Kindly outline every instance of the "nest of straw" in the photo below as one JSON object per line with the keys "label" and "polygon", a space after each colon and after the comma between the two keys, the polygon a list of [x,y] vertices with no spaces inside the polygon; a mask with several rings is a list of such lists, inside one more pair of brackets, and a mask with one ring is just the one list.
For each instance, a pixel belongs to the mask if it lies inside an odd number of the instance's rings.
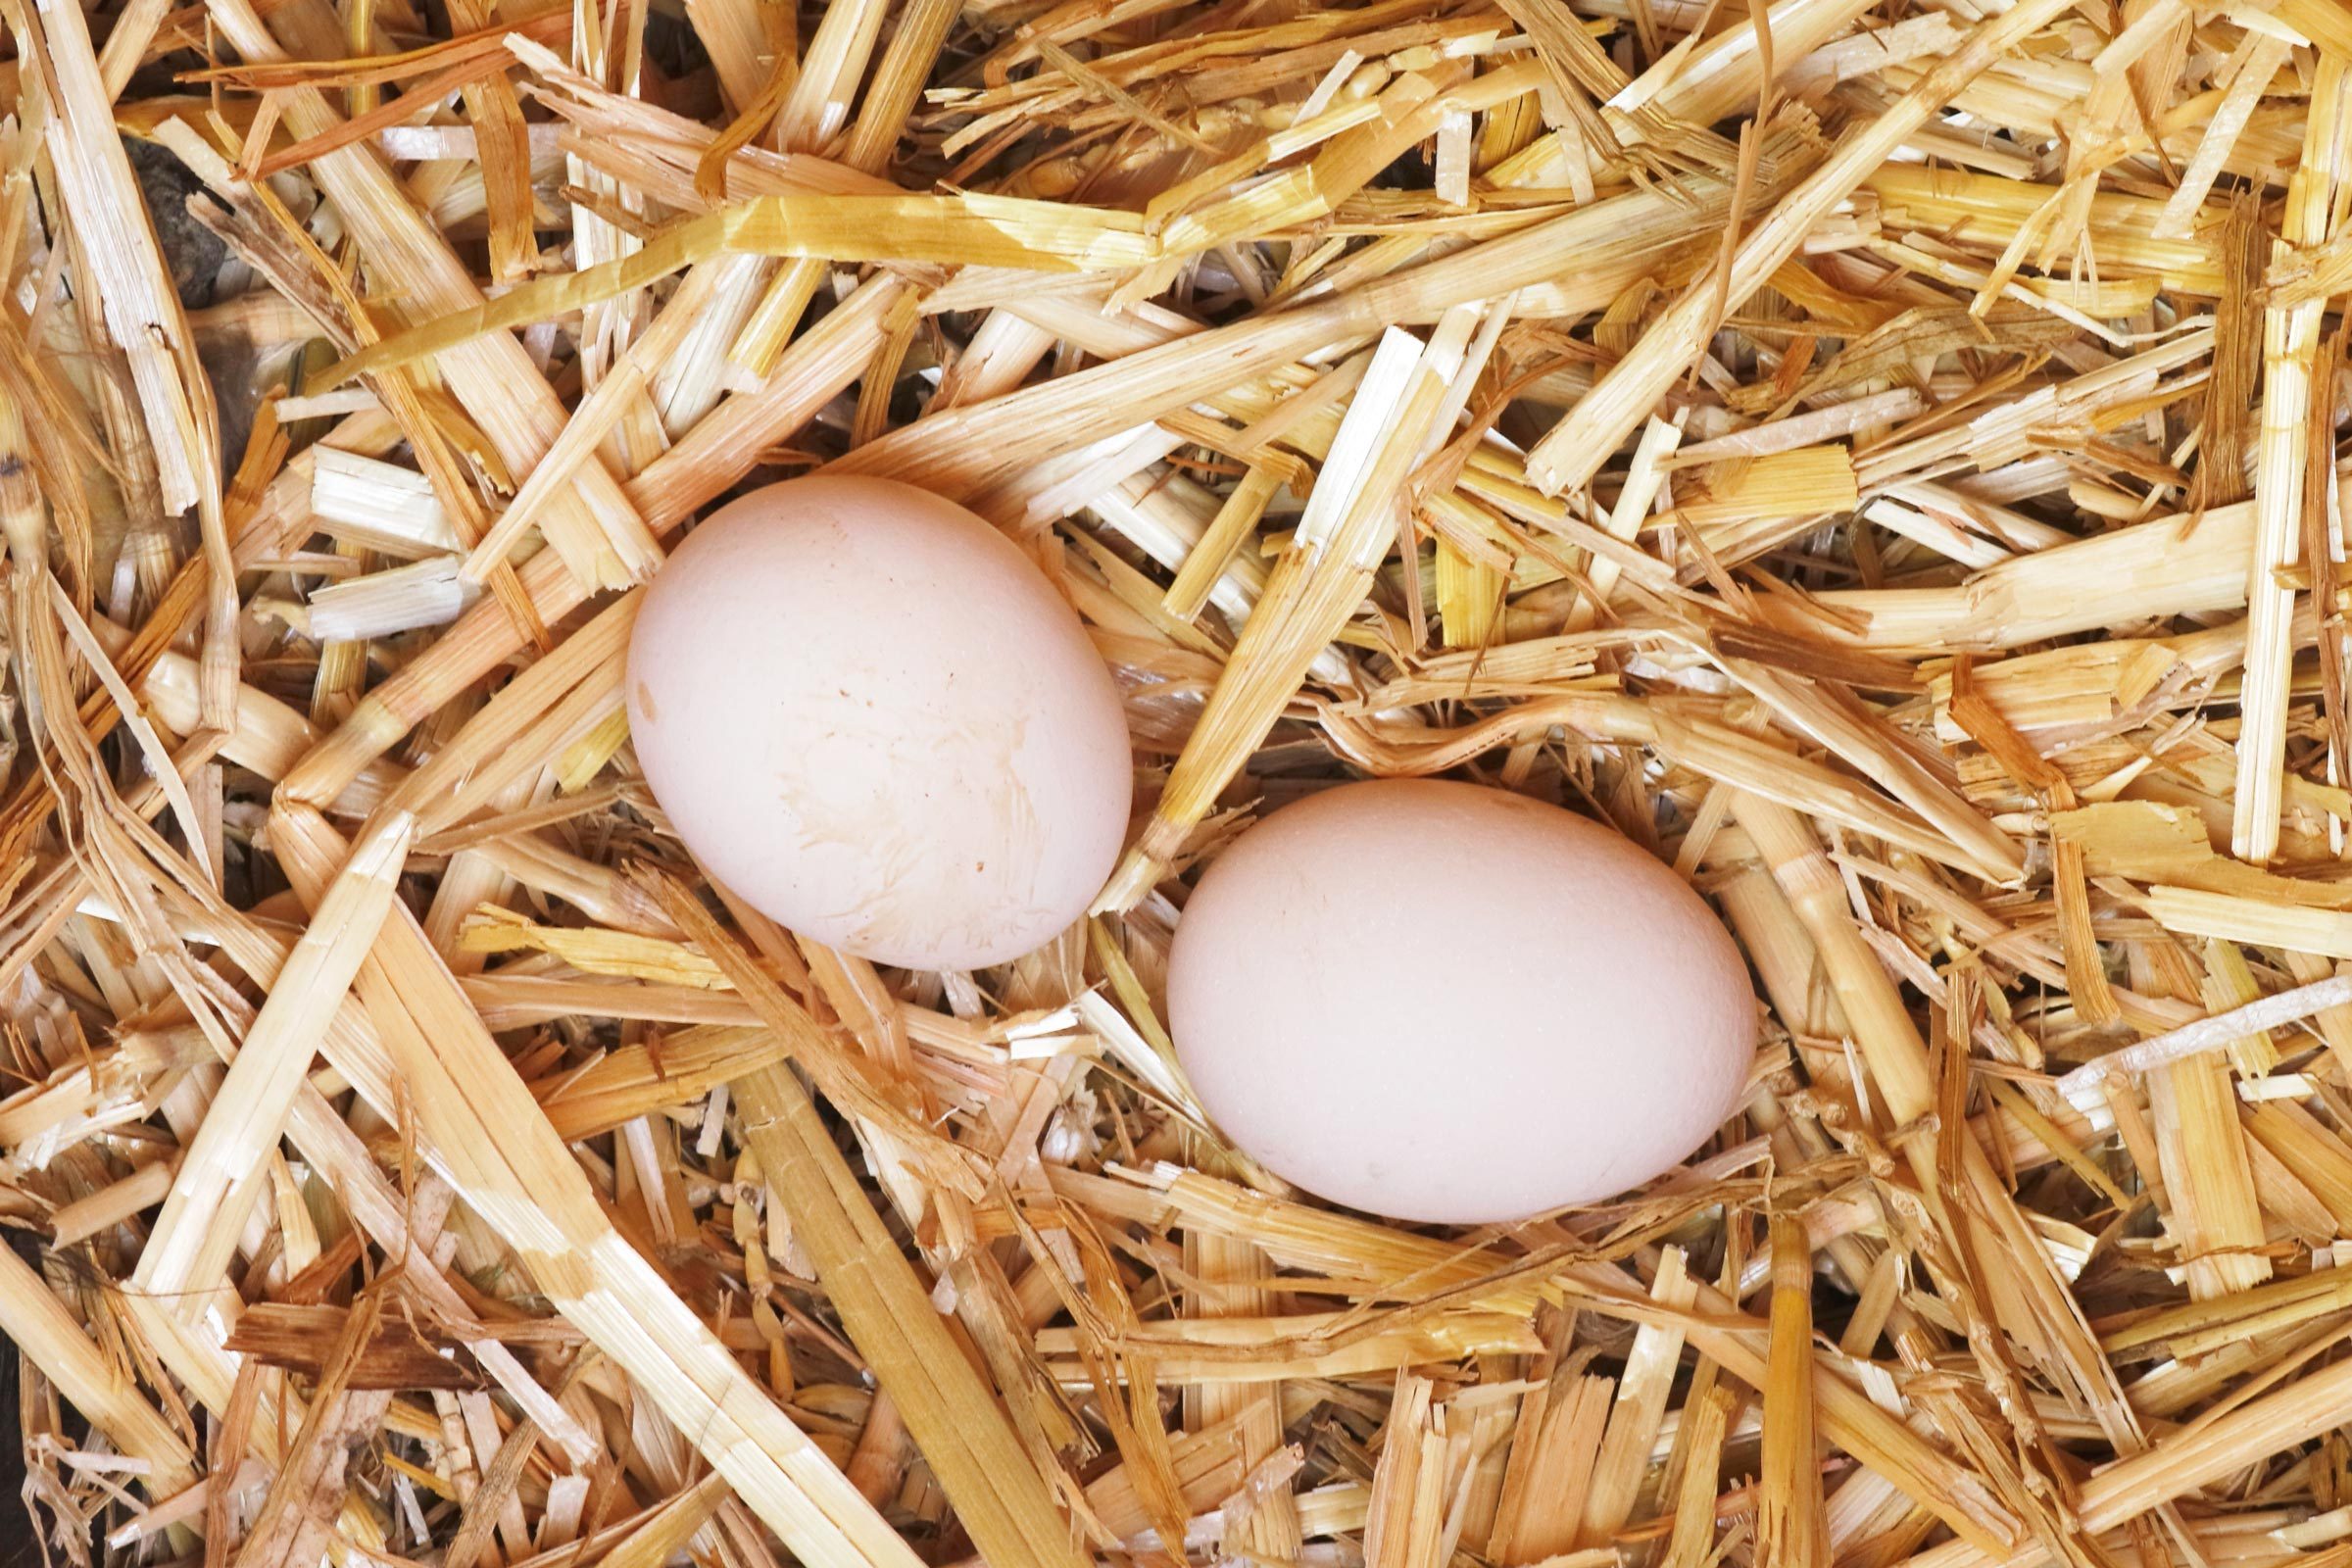
{"label": "nest of straw", "polygon": [[[1224,1563],[1323,1568],[2345,1564],[2352,1556],[2352,975],[2343,501],[2352,248],[2352,21],[2332,2],[1961,0],[869,0],[647,3],[0,0],[0,615],[8,651],[0,823],[0,1328],[20,1375],[24,1512],[0,1528],[60,1563],[558,1568]],[[1749,1100],[1689,1165],[1611,1203],[1471,1232],[1390,1225],[1280,1189],[1193,1115],[1156,1009],[1187,881],[1251,812],[1333,778],[1444,772],[1559,801],[1614,823],[1710,895],[1750,956],[1768,1017]],[[815,467],[907,479],[971,505],[1036,555],[1121,675],[1138,749],[1138,833],[1095,914],[1029,958],[983,974],[882,973],[713,897],[640,781],[619,684],[637,590],[699,513],[742,486]],[[1399,888],[1439,919],[1473,887]]]}

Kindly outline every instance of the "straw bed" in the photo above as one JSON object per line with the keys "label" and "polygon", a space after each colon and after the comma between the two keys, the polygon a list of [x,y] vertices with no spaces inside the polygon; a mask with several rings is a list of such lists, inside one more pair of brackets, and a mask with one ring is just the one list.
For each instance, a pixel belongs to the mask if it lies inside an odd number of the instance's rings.
{"label": "straw bed", "polygon": [[[2213,9],[2172,0],[825,0],[822,4],[0,0],[0,631],[1,1353],[16,1359],[24,1497],[0,1497],[0,1561],[241,1568],[940,1568],[1206,1563],[1291,1568],[2335,1567],[2352,1561],[2352,648],[2344,629],[2352,257],[2352,19],[2331,0]],[[1204,1123],[1167,1034],[1167,952],[1196,873],[1263,811],[1342,778],[1447,773],[1603,818],[1709,896],[1752,966],[1761,1029],[1742,1108],[1679,1169],[1607,1202],[1476,1230],[1396,1225],[1293,1192]],[[1132,839],[1085,920],[1021,961],[977,974],[884,970],[776,926],[689,858],[636,765],[622,689],[642,591],[684,529],[740,488],[811,470],[906,479],[971,506],[1021,545],[1078,611],[1124,693],[1138,770]],[[1433,937],[1482,903],[1469,881],[1394,892]],[[1439,990],[1473,983],[1406,944],[1395,968]]]}

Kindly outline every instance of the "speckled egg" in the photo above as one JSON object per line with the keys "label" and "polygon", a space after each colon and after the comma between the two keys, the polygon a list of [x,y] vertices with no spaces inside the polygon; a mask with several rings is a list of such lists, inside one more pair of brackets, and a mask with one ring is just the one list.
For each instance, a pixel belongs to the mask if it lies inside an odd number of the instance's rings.
{"label": "speckled egg", "polygon": [[1132,800],[1131,757],[1118,690],[1077,616],[1028,556],[973,513],[923,490],[884,479],[816,475],[776,484],[730,503],[691,532],[648,587],[629,648],[626,704],[638,761],[680,839],[719,881],[793,931],[879,962],[923,968],[969,968],[1010,960],[1050,940],[1083,913],[1119,855]]}

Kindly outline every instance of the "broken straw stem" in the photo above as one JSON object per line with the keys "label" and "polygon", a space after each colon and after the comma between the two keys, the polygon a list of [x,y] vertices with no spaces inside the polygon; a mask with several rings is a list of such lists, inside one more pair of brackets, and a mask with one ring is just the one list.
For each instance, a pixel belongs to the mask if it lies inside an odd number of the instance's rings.
{"label": "broken straw stem", "polygon": [[2080,1109],[2103,1100],[2108,1081],[2142,1073],[2208,1052],[2223,1049],[2230,1042],[2310,1017],[2334,1006],[2352,1004],[2352,974],[2341,974],[2263,998],[2175,1028],[2082,1065],[2057,1079],[2056,1087]]}

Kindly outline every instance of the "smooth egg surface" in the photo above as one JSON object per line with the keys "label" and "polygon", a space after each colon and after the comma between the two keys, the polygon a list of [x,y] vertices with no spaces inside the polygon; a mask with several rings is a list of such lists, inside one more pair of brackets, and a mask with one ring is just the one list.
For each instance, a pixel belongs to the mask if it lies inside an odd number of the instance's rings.
{"label": "smooth egg surface", "polygon": [[629,649],[626,709],[645,777],[684,844],[719,880],[785,927],[874,961],[922,968],[968,968],[1009,960],[1037,948],[1081,916],[1120,852],[1132,797],[1131,754],[1118,690],[1073,611],[1017,546],[968,510],[919,489],[885,479],[818,476],[789,480],[743,497],[710,515],[672,554],[647,589]]}
{"label": "smooth egg surface", "polygon": [[1655,1177],[1695,1151],[1741,1101],[1756,1040],[1757,1011],[1742,956],[1705,903],[1667,867],[1613,831],[1571,812],[1494,789],[1444,781],[1389,780],[1339,785],[1271,813],[1211,862],[1183,911],[1170,955],[1166,1000],[1176,1054],[1206,1110],[1236,1144],[1276,1174],[1331,1200],[1400,1219],[1462,1224],[1504,1221],[1607,1198]]}

